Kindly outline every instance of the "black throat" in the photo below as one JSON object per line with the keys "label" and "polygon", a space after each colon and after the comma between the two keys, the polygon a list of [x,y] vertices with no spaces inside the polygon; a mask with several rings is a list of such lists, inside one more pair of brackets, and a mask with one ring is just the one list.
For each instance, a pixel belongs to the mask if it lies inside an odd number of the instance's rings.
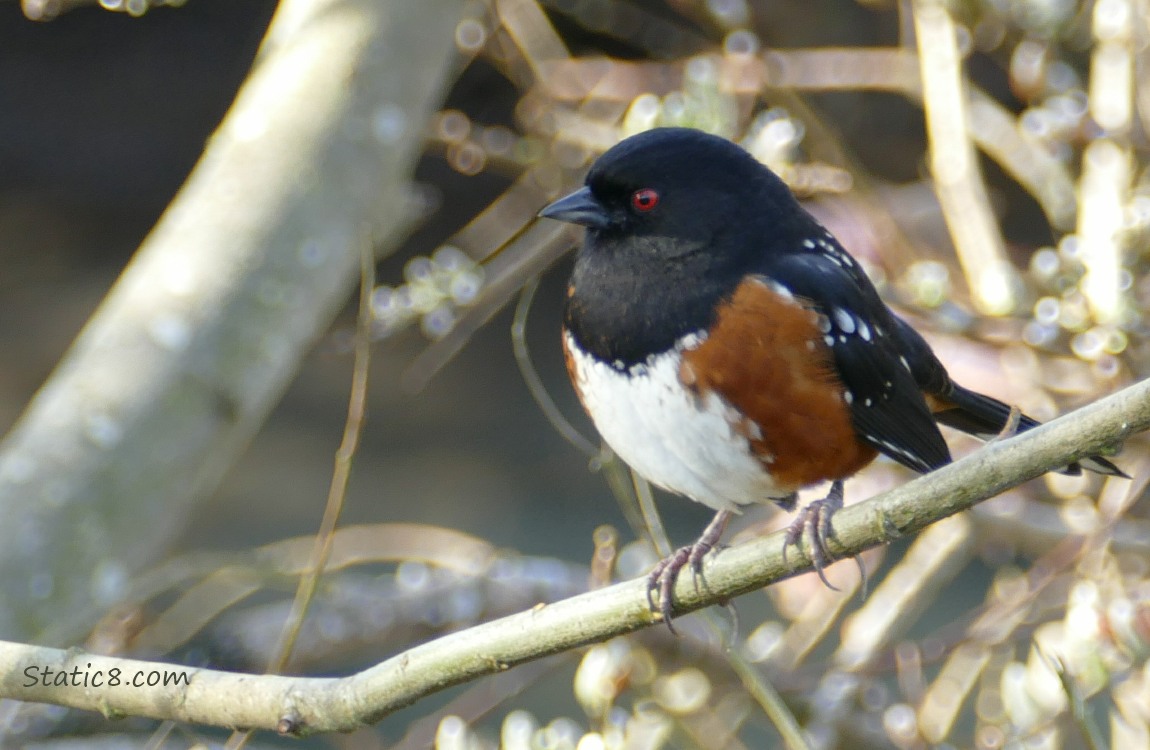
{"label": "black throat", "polygon": [[579,346],[597,359],[623,371],[645,362],[649,357],[669,350],[685,335],[709,328],[714,321],[718,302],[733,295],[742,275],[715,267],[718,258],[704,246],[669,259],[664,246],[661,258],[653,262],[644,242],[668,242],[667,238],[614,237],[610,234],[591,231],[576,260],[564,314],[564,324]]}

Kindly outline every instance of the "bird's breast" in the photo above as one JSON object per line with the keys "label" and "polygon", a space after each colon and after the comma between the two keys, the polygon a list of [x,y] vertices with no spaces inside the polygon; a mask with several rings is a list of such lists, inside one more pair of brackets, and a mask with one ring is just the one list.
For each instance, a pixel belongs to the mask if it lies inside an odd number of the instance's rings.
{"label": "bird's breast", "polygon": [[683,384],[683,355],[701,344],[701,334],[685,335],[670,349],[629,367],[620,362],[604,362],[579,347],[570,333],[565,333],[564,341],[569,373],[582,403],[605,441],[620,458],[653,484],[695,500],[717,510],[784,497],[796,489],[776,482],[769,469],[770,457],[755,453],[751,441],[762,437],[762,427],[745,418],[716,393],[700,394]]}
{"label": "bird's breast", "polygon": [[584,406],[604,439],[621,458],[653,483],[717,509],[780,498],[808,485],[851,475],[875,458],[876,451],[859,440],[852,424],[848,394],[837,377],[818,315],[779,285],[759,277],[749,277],[715,311],[713,324],[679,337],[670,347],[637,361],[604,358],[582,347],[570,330],[563,335],[569,373]]}

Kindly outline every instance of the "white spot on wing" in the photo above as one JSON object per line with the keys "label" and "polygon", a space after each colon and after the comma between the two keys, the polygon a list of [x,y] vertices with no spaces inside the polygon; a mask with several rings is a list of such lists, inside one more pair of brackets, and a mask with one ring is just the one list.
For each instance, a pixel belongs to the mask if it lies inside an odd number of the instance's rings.
{"label": "white spot on wing", "polygon": [[831,310],[836,323],[841,331],[846,334],[852,334],[856,329],[854,317],[845,309],[836,307]]}
{"label": "white spot on wing", "polygon": [[923,460],[909,451],[886,440],[868,434],[867,439],[876,444],[894,453],[896,453],[906,458],[913,464],[925,470],[927,468]]}
{"label": "white spot on wing", "polygon": [[760,277],[755,277],[757,281],[765,286],[785,301],[791,304],[795,302],[794,294],[791,290],[781,283],[772,279],[768,279]]}

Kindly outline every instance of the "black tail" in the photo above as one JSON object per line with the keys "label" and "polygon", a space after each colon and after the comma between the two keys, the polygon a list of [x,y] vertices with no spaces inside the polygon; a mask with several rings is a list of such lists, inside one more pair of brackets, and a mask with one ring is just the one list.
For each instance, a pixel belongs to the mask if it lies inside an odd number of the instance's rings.
{"label": "black tail", "polygon": [[[998,435],[1006,424],[1012,408],[993,398],[952,383],[953,391],[946,397],[954,406],[935,413],[935,418],[941,423],[988,441]],[[1130,478],[1111,462],[1100,456],[1089,456],[1060,470],[1063,474],[1078,475],[1084,469],[1108,476]],[[1026,415],[1021,415],[1017,432],[1023,432],[1039,425],[1038,421]]]}

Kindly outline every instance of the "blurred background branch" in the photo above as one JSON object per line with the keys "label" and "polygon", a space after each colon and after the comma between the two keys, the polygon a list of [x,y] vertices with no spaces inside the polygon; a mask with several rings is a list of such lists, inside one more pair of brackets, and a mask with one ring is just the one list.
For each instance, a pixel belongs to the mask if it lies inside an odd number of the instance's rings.
{"label": "blurred background branch", "polygon": [[0,555],[0,632],[7,638],[37,639],[52,625],[94,623],[103,609],[120,598],[130,577],[164,548],[200,497],[211,492],[262,423],[297,369],[301,358],[345,303],[365,240],[392,249],[411,220],[410,174],[424,140],[424,121],[439,103],[454,49],[451,36],[459,5],[451,0],[417,3],[287,1],[278,8],[253,73],[185,186],[58,367],[0,446]]}

